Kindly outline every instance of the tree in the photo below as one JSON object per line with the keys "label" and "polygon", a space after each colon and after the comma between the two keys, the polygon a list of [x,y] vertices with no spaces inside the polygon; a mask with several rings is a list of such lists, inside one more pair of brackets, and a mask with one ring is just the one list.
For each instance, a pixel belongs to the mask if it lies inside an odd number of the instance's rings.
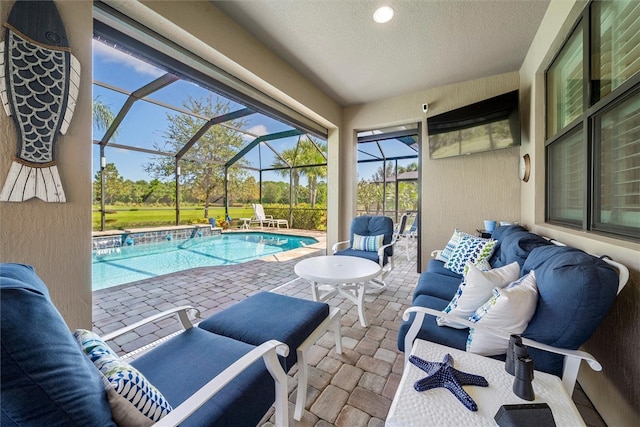
{"label": "tree", "polygon": [[292,197],[291,204],[297,207],[298,201],[298,190],[300,175],[299,169],[294,167],[298,162],[298,157],[300,154],[298,143],[295,148],[286,149],[279,153],[279,157],[275,158],[271,165],[272,168],[279,168],[274,172],[286,178],[291,173],[290,179],[293,186],[292,191]]}
{"label": "tree", "polygon": [[317,184],[319,178],[326,176],[326,167],[320,166],[305,168],[298,167],[306,165],[323,164],[327,162],[323,152],[326,156],[326,145],[318,141],[314,141],[309,137],[304,137],[300,136],[294,148],[287,149],[280,152],[278,157],[272,162],[271,167],[276,168],[280,168],[275,172],[286,178],[290,172],[293,189],[293,200],[291,201],[294,206],[298,206],[299,194],[300,178],[306,175],[308,180],[310,204],[314,208],[317,191]]}
{"label": "tree", "polygon": [[93,127],[98,130],[107,130],[111,125],[115,117],[110,107],[99,99],[99,97],[94,98],[92,104]]}
{"label": "tree", "polygon": [[[326,144],[319,141],[314,141],[311,138],[301,141],[301,146],[302,150],[301,157],[305,164],[326,164],[326,158],[327,148]],[[314,208],[317,201],[318,188],[317,188],[319,179],[326,177],[327,171],[326,166],[312,166],[301,170],[301,172],[307,176],[309,193],[309,202],[312,208]]]}
{"label": "tree", "polygon": [[368,181],[363,179],[358,182],[357,195],[357,201],[358,209],[363,209],[369,215],[373,206],[375,206],[375,213],[377,214],[380,212],[382,204],[382,186],[380,183]]}
{"label": "tree", "polygon": [[[121,198],[124,191],[124,179],[119,173],[114,163],[107,163],[104,169],[105,189],[105,193],[104,198],[105,204],[112,204],[116,201],[120,201]],[[95,200],[102,200],[101,182],[103,171],[101,170],[96,172],[94,179],[94,188]]]}
{"label": "tree", "polygon": [[[209,205],[221,198],[224,192],[224,182],[225,176],[224,163],[233,157],[244,145],[244,141],[240,133],[229,127],[242,128],[247,124],[243,120],[238,119],[226,122],[230,127],[219,125],[211,126],[206,132],[187,152],[188,161],[183,160],[180,164],[181,172],[181,182],[184,186],[188,186],[194,196],[204,204],[204,217],[209,218]],[[204,120],[185,114],[167,115],[169,126],[164,135],[164,146],[155,145],[158,151],[166,151],[178,153],[205,124]],[[221,116],[231,112],[230,102],[221,102],[219,98],[214,99],[211,95],[206,98],[196,99],[189,97],[182,106],[198,115],[212,118]],[[157,179],[166,181],[173,178],[175,171],[175,158],[166,156],[157,156],[144,166],[144,170]],[[230,182],[242,180],[249,174],[240,168],[229,168]]]}

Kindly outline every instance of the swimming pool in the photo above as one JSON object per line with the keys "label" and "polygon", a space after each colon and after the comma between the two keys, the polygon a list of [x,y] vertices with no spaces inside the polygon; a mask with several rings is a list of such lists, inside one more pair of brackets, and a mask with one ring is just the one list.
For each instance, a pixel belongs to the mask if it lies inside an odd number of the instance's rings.
{"label": "swimming pool", "polygon": [[94,250],[92,270],[92,290],[99,290],[160,275],[197,267],[237,264],[317,243],[315,238],[268,233],[228,233],[207,237],[196,237],[180,241],[171,241],[149,244],[118,247],[107,250]]}

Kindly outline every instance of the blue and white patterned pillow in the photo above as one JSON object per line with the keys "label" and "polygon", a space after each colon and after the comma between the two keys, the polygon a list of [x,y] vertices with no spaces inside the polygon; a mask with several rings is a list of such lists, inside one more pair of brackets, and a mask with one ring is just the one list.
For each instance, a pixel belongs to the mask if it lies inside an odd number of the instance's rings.
{"label": "blue and white patterned pillow", "polygon": [[493,253],[497,244],[497,240],[484,239],[467,235],[461,237],[459,242],[445,263],[444,267],[458,274],[463,274],[465,269],[466,262],[477,264],[489,258]]}
{"label": "blue and white patterned pillow", "polygon": [[[443,311],[446,313],[450,313],[454,309],[457,307],[458,301],[462,294],[466,285],[466,281],[462,281],[452,299]],[[448,326],[458,329],[467,328],[465,326],[451,322]],[[436,321],[439,327],[445,325],[445,319],[441,317],[437,317]]]}
{"label": "blue and white patterned pillow", "polygon": [[172,410],[171,406],[159,390],[152,385],[136,368],[121,360],[113,350],[97,335],[91,331],[79,329],[74,332],[76,339],[85,353],[92,361],[102,375],[111,409],[113,418],[119,426],[149,426],[158,421]]}
{"label": "blue and white patterned pillow", "polygon": [[475,237],[471,235],[456,228],[453,233],[450,239],[441,252],[437,255],[436,259],[444,262],[448,261],[448,260],[452,253],[455,248],[456,248],[462,237]]}
{"label": "blue and white patterned pillow", "polygon": [[[493,295],[494,288],[503,288],[515,281],[520,277],[520,267],[518,263],[514,262],[505,266],[495,269],[484,271],[473,264],[467,262],[465,268],[464,279],[458,290],[444,311],[460,318],[467,319]],[[447,326],[459,329],[466,327],[448,319],[437,317],[437,322],[438,326]]]}
{"label": "blue and white patterned pillow", "polygon": [[[503,288],[494,288],[492,297],[469,317],[469,321],[490,328],[512,334],[522,334],[526,329],[536,310],[538,298],[538,292],[535,274],[532,269],[528,274],[522,277]],[[470,328],[466,346],[466,351],[487,356],[499,355],[507,352],[508,340],[474,328]]]}
{"label": "blue and white patterned pillow", "polygon": [[383,245],[384,234],[372,236],[362,236],[354,233],[353,238],[353,244],[352,248],[355,250],[359,250],[377,252],[379,248]]}

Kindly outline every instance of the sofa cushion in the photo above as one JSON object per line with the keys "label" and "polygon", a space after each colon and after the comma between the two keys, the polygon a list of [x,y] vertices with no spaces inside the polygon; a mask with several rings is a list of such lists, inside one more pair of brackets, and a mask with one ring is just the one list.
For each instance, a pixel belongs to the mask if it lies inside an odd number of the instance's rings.
{"label": "sofa cushion", "polygon": [[[512,230],[508,233],[503,233],[497,249],[489,260],[490,264],[495,268],[510,264],[515,261],[522,267],[530,252],[537,247],[553,245],[549,241],[536,234],[510,226],[506,228]],[[499,230],[504,227],[498,227]]]}
{"label": "sofa cushion", "polygon": [[462,274],[464,271],[466,263],[470,262],[474,264],[489,258],[492,254],[498,241],[468,236],[463,236],[443,266],[457,274]]}
{"label": "sofa cushion", "polygon": [[1,361],[0,402],[2,414],[0,420],[0,425],[87,426],[114,426],[106,394],[98,372],[88,358],[83,354],[60,314],[52,303],[47,288],[31,267],[17,264],[0,264],[0,299],[2,303],[0,326]]}
{"label": "sofa cushion", "polygon": [[503,240],[506,236],[512,233],[520,231],[528,231],[520,225],[516,224],[511,224],[513,225],[500,226],[495,229],[492,234],[492,238],[499,241]]}
{"label": "sofa cushion", "polygon": [[415,300],[418,296],[423,295],[433,296],[447,301],[447,303],[452,299],[462,280],[462,276],[453,277],[439,274],[427,271],[420,274],[416,287],[413,294],[414,306],[415,304]]}
{"label": "sofa cushion", "polygon": [[[378,264],[379,262],[379,258],[377,252],[356,250],[351,248],[346,249],[337,251],[333,255],[346,256],[353,256],[367,259],[374,262]],[[383,260],[383,264],[387,264],[388,258],[385,251],[384,259]]]}
{"label": "sofa cushion", "polygon": [[523,266],[523,275],[534,269],[538,284],[539,298],[535,314],[523,336],[551,345],[571,349],[578,349],[594,332],[604,317],[609,311],[616,297],[618,285],[618,277],[615,270],[604,261],[575,248],[552,245],[537,248],[533,250]]}
{"label": "sofa cushion", "polygon": [[217,334],[232,338],[254,345],[259,345],[271,339],[275,339],[288,345],[290,350],[283,366],[286,372],[296,363],[297,357],[296,350],[329,315],[329,307],[327,303],[311,301],[270,292],[260,292],[227,308],[219,313],[213,315],[199,323],[198,327]]}
{"label": "sofa cushion", "polygon": [[[521,334],[526,328],[536,308],[538,296],[534,271],[530,271],[527,275],[503,288],[494,288],[492,297],[484,304],[476,310],[469,320],[480,325],[513,334]],[[508,340],[471,328],[469,332],[466,350],[478,354],[489,356],[504,354],[507,348]]]}
{"label": "sofa cushion", "polygon": [[444,262],[436,259],[430,259],[428,262],[426,271],[429,272],[447,276],[457,278],[459,281],[462,280],[462,274],[455,273],[452,271],[444,267]]}
{"label": "sofa cushion", "polygon": [[[430,315],[426,315],[420,330],[417,335],[417,338],[423,339],[443,345],[462,350],[465,350],[468,333],[467,329],[460,329],[444,328],[437,326],[435,317]],[[421,295],[414,299],[413,305],[416,306],[426,307],[441,311],[447,306],[448,300],[426,295]],[[403,322],[400,327],[398,335],[398,347],[400,351],[405,351],[404,339],[415,317],[415,313],[412,313],[408,322]]]}
{"label": "sofa cushion", "polygon": [[152,385],[140,372],[124,361],[96,334],[89,330],[79,329],[74,332],[74,336],[83,351],[89,358],[100,372],[106,388],[113,418],[120,427],[128,427],[149,426],[158,421],[172,410],[171,406],[159,390]]}
{"label": "sofa cushion", "polygon": [[[153,384],[158,388],[175,408],[222,371],[256,346],[214,334],[194,326],[132,361],[131,364],[136,368]],[[268,372],[263,361],[259,360],[233,380],[182,423],[181,426],[257,425],[260,420],[275,400],[274,380]]]}
{"label": "sofa cushion", "polygon": [[[489,300],[492,296],[494,288],[503,288],[518,279],[520,275],[520,266],[515,262],[506,266],[486,271],[481,270],[471,263],[467,264],[468,270],[456,293],[444,311],[461,318],[466,319],[473,315],[476,310]],[[467,328],[450,320],[440,317],[436,319],[439,326],[448,326],[456,328]]]}

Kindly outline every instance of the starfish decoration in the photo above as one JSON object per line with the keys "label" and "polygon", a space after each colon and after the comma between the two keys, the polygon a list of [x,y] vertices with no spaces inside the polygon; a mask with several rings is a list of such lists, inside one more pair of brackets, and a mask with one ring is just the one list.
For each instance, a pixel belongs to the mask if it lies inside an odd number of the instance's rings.
{"label": "starfish decoration", "polygon": [[442,362],[429,362],[413,355],[409,357],[410,362],[417,366],[428,374],[425,378],[419,380],[414,384],[414,388],[418,391],[423,391],[441,387],[448,389],[468,410],[475,411],[479,410],[475,402],[462,387],[464,385],[474,385],[483,387],[487,387],[488,383],[485,378],[481,376],[463,372],[453,368],[453,359],[450,354],[446,354]]}

